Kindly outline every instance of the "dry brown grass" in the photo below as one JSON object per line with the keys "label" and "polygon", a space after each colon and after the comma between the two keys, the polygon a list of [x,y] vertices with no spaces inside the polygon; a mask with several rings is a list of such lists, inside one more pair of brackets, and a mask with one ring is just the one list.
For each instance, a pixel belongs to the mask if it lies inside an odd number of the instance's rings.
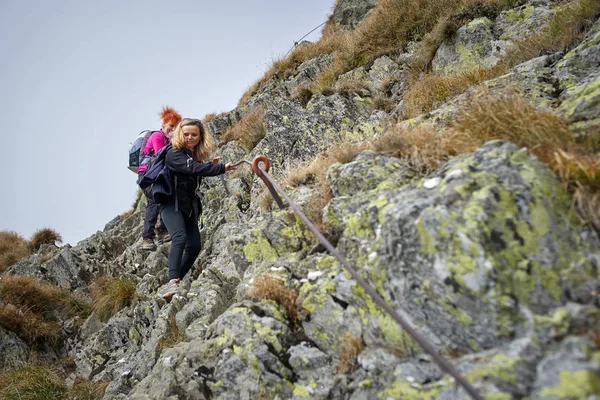
{"label": "dry brown grass", "polygon": [[[556,114],[539,110],[517,94],[508,93],[503,95],[482,95],[471,100],[468,107],[461,111],[452,125],[454,129],[468,134],[476,140],[472,144],[476,146],[491,139],[500,139],[510,141],[521,147],[526,147],[543,161],[549,164],[554,163],[554,152],[559,149],[565,149],[573,141],[567,122]],[[470,152],[473,149],[465,149]]]}
{"label": "dry brown grass", "polygon": [[437,108],[449,99],[462,93],[472,86],[505,73],[514,66],[538,56],[563,50],[568,50],[583,39],[587,30],[600,13],[600,3],[596,0],[584,0],[569,2],[561,7],[553,15],[547,27],[540,30],[535,34],[515,43],[497,66],[488,69],[480,67],[468,71],[445,75],[428,72],[431,61],[440,43],[458,27],[474,17],[497,12],[511,4],[511,0],[468,0],[477,5],[476,12],[461,13],[441,18],[431,32],[425,36],[415,57],[410,66],[409,87],[405,95],[405,118],[411,118]]}
{"label": "dry brown grass", "polygon": [[60,338],[61,332],[60,318],[69,318],[77,315],[83,318],[89,316],[90,308],[88,304],[76,297],[72,296],[65,290],[48,283],[40,282],[30,277],[22,276],[5,276],[0,281],[0,297],[2,301],[0,308],[0,324],[14,332],[29,343],[33,343],[39,340],[47,340],[54,343]]}
{"label": "dry brown grass", "polygon": [[135,296],[136,284],[127,278],[119,278],[121,279],[105,276],[97,279],[91,287],[92,302],[92,310],[98,314],[103,321],[107,321],[111,316],[115,314],[123,308],[130,305]]}
{"label": "dry brown grass", "polygon": [[521,147],[526,147],[542,161],[555,171],[561,180],[573,195],[574,202],[584,222],[589,223],[600,233],[600,161],[597,156],[597,146],[590,146],[590,142],[577,141],[572,135],[567,122],[561,117],[552,113],[539,110],[513,92],[499,96],[484,96],[476,99],[464,110],[459,115],[453,125],[453,129],[462,132],[472,139],[472,143],[464,150],[474,149],[486,141],[493,139],[499,139],[511,141]]}
{"label": "dry brown grass", "polygon": [[369,145],[372,150],[397,157],[402,158],[410,169],[416,173],[427,174],[435,170],[450,157],[464,152],[473,148],[473,141],[471,137],[459,131],[442,131],[426,125],[411,129],[403,129],[396,126],[380,138],[373,140]]}
{"label": "dry brown grass", "polygon": [[217,118],[217,114],[215,113],[210,113],[206,115],[202,118],[202,123],[205,124],[210,122]]}
{"label": "dry brown grass", "polygon": [[158,345],[159,351],[161,351],[165,348],[169,348],[174,346],[179,343],[184,341],[186,337],[185,334],[180,332],[176,320],[175,315],[172,315],[169,320],[169,331],[167,335],[163,339],[159,340]]}
{"label": "dry brown grass", "polygon": [[518,4],[520,0],[380,0],[377,6],[357,28],[338,42],[342,47],[339,54],[328,68],[316,79],[312,89],[314,93],[321,92],[323,88],[333,86],[339,75],[361,65],[367,65],[381,55],[403,50],[409,41],[423,39],[425,43],[417,57],[421,59],[411,67],[421,71],[425,70],[441,41],[451,35],[462,24],[474,18],[485,16],[493,17],[503,10]]}
{"label": "dry brown grass", "polygon": [[336,92],[349,94],[365,90],[371,91],[371,85],[366,80],[356,79],[347,79],[340,81],[338,80],[335,84],[334,88]]}
{"label": "dry brown grass", "polygon": [[47,366],[35,365],[27,365],[21,368],[5,371],[0,374],[0,398],[7,400],[20,400],[27,399],[31,400],[38,399],[63,399],[67,397],[68,389],[64,381],[58,376]]}
{"label": "dry brown grass", "polygon": [[102,400],[104,392],[109,382],[93,382],[78,378],[72,388],[68,388],[63,378],[50,366],[35,360],[31,361],[27,364],[19,368],[2,371],[0,374],[0,398],[7,400],[26,400],[57,399],[80,400]]}
{"label": "dry brown grass", "polygon": [[14,264],[22,258],[29,256],[30,254],[29,246],[27,240],[15,232],[9,231],[0,231],[0,272],[4,271],[8,267]]}
{"label": "dry brown grass", "polygon": [[291,96],[292,100],[298,100],[303,107],[307,107],[306,106],[312,98],[313,94],[309,87],[305,85],[301,85],[301,86],[295,88]]}
{"label": "dry brown grass", "polygon": [[298,46],[290,53],[288,57],[274,61],[267,71],[264,76],[254,83],[251,87],[247,89],[238,102],[238,105],[242,105],[254,94],[261,91],[269,80],[274,77],[282,79],[286,78],[291,75],[300,64],[305,61],[316,57],[322,54],[327,54],[343,48],[340,42],[344,41],[348,33],[340,31],[336,32],[328,30],[328,34],[324,36],[317,42],[310,44],[305,44]]}
{"label": "dry brown grass", "polygon": [[101,400],[103,399],[106,388],[110,382],[106,381],[102,382],[94,382],[87,380],[82,379],[78,379],[73,386],[69,391],[67,398],[70,400]]}
{"label": "dry brown grass", "polygon": [[469,136],[459,131],[453,131],[438,133],[431,127],[423,126],[413,129],[402,129],[396,126],[381,137],[368,142],[343,144],[316,156],[314,160],[307,166],[301,166],[290,169],[283,186],[297,186],[301,184],[313,185],[313,191],[308,202],[307,216],[323,229],[328,230],[322,223],[322,210],[332,197],[331,189],[326,179],[326,172],[332,164],[338,162],[343,164],[352,161],[361,151],[370,150],[398,157],[403,158],[411,169],[417,173],[428,173],[434,170],[451,156],[461,153],[465,148],[472,149],[473,141]]}
{"label": "dry brown grass", "polygon": [[129,209],[131,210],[126,211],[121,214],[121,219],[124,220],[130,217],[134,213],[134,209]]}
{"label": "dry brown grass", "polygon": [[345,374],[354,372],[357,366],[357,357],[364,348],[364,346],[361,339],[347,332],[342,338],[339,351],[340,361],[337,368],[337,373]]}
{"label": "dry brown grass", "polygon": [[50,228],[43,228],[36,231],[32,236],[30,243],[30,247],[33,253],[40,248],[40,246],[44,244],[55,245],[55,243],[62,243],[62,237],[59,233],[54,230]]}
{"label": "dry brown grass", "polygon": [[252,287],[246,295],[247,298],[255,300],[271,300],[282,306],[286,310],[289,321],[293,324],[297,323],[300,319],[298,309],[297,298],[298,294],[295,289],[286,287],[282,279],[267,275],[256,277]]}
{"label": "dry brown grass", "polygon": [[239,121],[234,125],[228,128],[221,137],[219,147],[233,140],[239,141],[240,145],[249,152],[264,138],[266,131],[264,123],[264,115],[266,110],[264,106],[261,105],[254,108],[250,111]]}
{"label": "dry brown grass", "polygon": [[322,230],[327,230],[327,228],[322,222],[322,210],[332,197],[331,189],[326,180],[326,174],[329,167],[336,162],[342,163],[346,163],[350,161],[359,153],[369,148],[369,145],[364,143],[346,143],[330,150],[319,154],[315,158],[308,166],[291,168],[284,182],[284,186],[296,186],[302,184],[310,184],[314,186],[308,202],[308,209],[304,210],[309,218]]}
{"label": "dry brown grass", "polygon": [[509,51],[504,60],[504,68],[506,69],[538,56],[564,50],[568,50],[573,47],[585,37],[586,32],[591,26],[600,13],[600,2],[597,0],[569,1],[554,12],[548,26],[535,34],[517,43],[513,49]]}
{"label": "dry brown grass", "polygon": [[412,118],[437,108],[449,99],[462,93],[472,86],[494,77],[498,75],[498,69],[487,69],[483,67],[477,67],[472,69],[454,74],[444,75],[439,75],[433,72],[412,77],[409,82],[409,87],[404,96],[404,118]]}
{"label": "dry brown grass", "polygon": [[257,196],[257,202],[259,206],[262,210],[270,210],[274,202],[274,200],[270,193],[266,187],[262,187],[260,191]]}

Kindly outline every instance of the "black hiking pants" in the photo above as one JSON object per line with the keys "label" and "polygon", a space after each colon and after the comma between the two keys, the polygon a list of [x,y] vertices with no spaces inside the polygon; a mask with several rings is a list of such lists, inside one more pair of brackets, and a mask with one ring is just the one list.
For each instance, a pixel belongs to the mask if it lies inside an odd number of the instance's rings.
{"label": "black hiking pants", "polygon": [[169,280],[174,279],[183,279],[193,265],[201,249],[201,244],[197,218],[192,213],[191,217],[186,216],[180,211],[175,211],[175,204],[162,204],[160,208],[161,219],[165,224],[172,239],[169,256]]}
{"label": "black hiking pants", "polygon": [[[150,187],[143,191],[147,199],[147,205],[144,218],[144,225],[142,235],[142,239],[149,239],[153,240],[155,236],[155,226],[157,222],[160,211],[160,204],[156,203],[152,198],[151,193],[151,187]],[[157,229],[160,231],[164,231],[166,228],[161,218]]]}

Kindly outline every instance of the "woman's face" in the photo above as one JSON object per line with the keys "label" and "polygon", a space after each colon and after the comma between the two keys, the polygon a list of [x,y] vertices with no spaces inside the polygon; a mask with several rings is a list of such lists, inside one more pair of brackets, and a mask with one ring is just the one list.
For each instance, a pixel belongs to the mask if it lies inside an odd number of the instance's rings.
{"label": "woman's face", "polygon": [[164,123],[162,127],[163,132],[168,135],[171,136],[171,134],[174,128],[175,128],[175,124],[168,123]]}
{"label": "woman's face", "polygon": [[185,146],[189,149],[193,150],[200,140],[200,128],[195,125],[187,125],[182,128],[184,139]]}

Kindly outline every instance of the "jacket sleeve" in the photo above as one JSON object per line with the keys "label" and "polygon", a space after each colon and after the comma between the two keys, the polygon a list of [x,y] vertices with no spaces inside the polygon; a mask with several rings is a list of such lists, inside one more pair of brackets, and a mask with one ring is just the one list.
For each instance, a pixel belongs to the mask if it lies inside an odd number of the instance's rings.
{"label": "jacket sleeve", "polygon": [[182,151],[173,149],[169,149],[165,158],[165,165],[171,170],[177,173],[185,175],[202,176],[214,176],[222,174],[225,172],[225,165],[222,163],[214,164],[211,162],[198,162],[188,156]]}
{"label": "jacket sleeve", "polygon": [[160,131],[156,131],[151,134],[146,143],[143,154],[146,155],[153,155],[157,153],[161,148],[165,146],[163,135]]}

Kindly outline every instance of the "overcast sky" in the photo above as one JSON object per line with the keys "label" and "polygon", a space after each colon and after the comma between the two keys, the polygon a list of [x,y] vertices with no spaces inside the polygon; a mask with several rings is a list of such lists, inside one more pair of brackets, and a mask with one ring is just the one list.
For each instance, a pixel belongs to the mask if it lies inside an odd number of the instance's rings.
{"label": "overcast sky", "polygon": [[[61,233],[64,241],[73,245],[104,227],[111,219],[131,208],[136,192],[136,175],[126,168],[128,145],[141,130],[160,128],[159,112],[163,105],[171,105],[184,116],[201,118],[209,113],[232,110],[246,89],[263,74],[273,61],[286,53],[296,40],[324,21],[332,11],[334,0],[265,0],[261,1],[241,0],[138,0],[0,0],[0,112],[1,148],[0,230],[13,230],[28,238],[39,228],[50,227]],[[319,28],[306,39],[316,41],[320,35]]]}

